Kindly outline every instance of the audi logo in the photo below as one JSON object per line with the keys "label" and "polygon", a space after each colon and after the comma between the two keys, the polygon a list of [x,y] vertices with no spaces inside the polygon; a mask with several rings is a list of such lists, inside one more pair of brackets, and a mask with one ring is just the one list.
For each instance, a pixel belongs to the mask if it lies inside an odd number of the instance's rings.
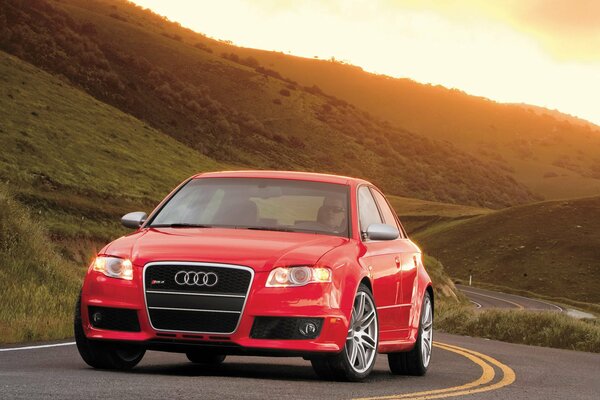
{"label": "audi logo", "polygon": [[184,271],[180,271],[176,273],[174,280],[177,284],[183,286],[183,285],[192,286],[201,286],[212,287],[216,285],[218,281],[218,276],[213,272],[206,272]]}

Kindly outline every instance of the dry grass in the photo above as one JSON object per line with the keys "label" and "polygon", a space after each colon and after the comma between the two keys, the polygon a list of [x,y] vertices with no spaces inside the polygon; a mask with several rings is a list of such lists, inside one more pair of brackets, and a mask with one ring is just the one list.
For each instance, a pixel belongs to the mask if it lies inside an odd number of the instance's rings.
{"label": "dry grass", "polygon": [[566,315],[552,312],[534,312],[518,310],[489,310],[481,312],[476,312],[468,307],[444,304],[436,312],[437,319],[435,323],[436,328],[448,333],[493,339],[507,342],[547,347],[593,352],[600,353],[600,325],[594,321],[584,321],[575,319]]}
{"label": "dry grass", "polygon": [[9,197],[5,188],[0,185],[0,293],[2,293],[2,307],[0,307],[0,342],[17,342],[56,339],[72,336],[71,322],[74,303],[84,270],[66,262],[56,254],[46,233],[37,221],[32,220],[24,208]]}

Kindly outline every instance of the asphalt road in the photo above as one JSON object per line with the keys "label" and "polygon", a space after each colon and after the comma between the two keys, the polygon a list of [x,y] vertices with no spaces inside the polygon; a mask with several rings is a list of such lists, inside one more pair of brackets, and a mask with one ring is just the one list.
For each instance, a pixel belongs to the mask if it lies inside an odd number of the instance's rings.
{"label": "asphalt road", "polygon": [[227,399],[231,398],[250,399],[350,399],[389,396],[396,398],[543,399],[597,399],[600,392],[600,354],[541,348],[437,333],[434,337],[437,343],[429,372],[425,377],[392,376],[388,371],[386,357],[379,354],[373,376],[364,383],[344,383],[319,381],[313,372],[309,362],[298,358],[229,357],[222,366],[207,368],[189,363],[183,354],[148,352],[139,366],[130,372],[117,372],[94,370],[83,363],[74,345],[16,350],[0,349],[0,399],[36,399],[40,398],[73,399],[171,399],[178,398]]}
{"label": "asphalt road", "polygon": [[456,285],[457,288],[462,291],[477,308],[503,308],[522,309],[547,311],[566,312],[562,307],[543,301],[516,295],[492,291],[465,285]]}

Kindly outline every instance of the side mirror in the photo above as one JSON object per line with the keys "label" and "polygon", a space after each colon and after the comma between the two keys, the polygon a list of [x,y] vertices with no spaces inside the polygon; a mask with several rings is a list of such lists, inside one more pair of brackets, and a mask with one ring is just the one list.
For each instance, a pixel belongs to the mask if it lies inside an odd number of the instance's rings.
{"label": "side mirror", "polygon": [[380,224],[376,223],[368,226],[366,233],[367,238],[371,240],[393,240],[398,238],[400,234],[398,229],[390,225],[384,224]]}
{"label": "side mirror", "polygon": [[121,224],[128,228],[137,229],[146,221],[147,215],[145,212],[141,212],[132,212],[125,215],[121,218]]}

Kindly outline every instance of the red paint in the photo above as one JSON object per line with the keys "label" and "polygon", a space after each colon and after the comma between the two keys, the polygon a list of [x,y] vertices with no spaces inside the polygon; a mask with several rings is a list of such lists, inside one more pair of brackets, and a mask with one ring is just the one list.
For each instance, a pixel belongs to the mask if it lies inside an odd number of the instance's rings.
{"label": "red paint", "polygon": [[[350,186],[352,237],[348,238],[316,234],[212,228],[205,229],[141,228],[134,233],[116,240],[105,247],[99,254],[127,258],[133,262],[134,276],[132,281],[110,278],[90,269],[85,279],[82,292],[82,315],[85,334],[88,338],[115,340],[142,341],[160,338],[148,321],[143,290],[142,273],[145,263],[156,261],[188,261],[211,262],[242,265],[253,268],[255,275],[238,329],[231,335],[209,335],[228,337],[230,342],[253,348],[332,352],[341,352],[345,342],[353,300],[360,282],[365,278],[373,289],[380,325],[379,352],[386,352],[411,349],[415,342],[423,295],[431,281],[421,262],[419,248],[407,238],[385,241],[362,241],[360,237],[356,195],[358,186],[371,184],[361,179],[308,173],[261,171],[242,171],[200,174],[191,179],[202,179],[208,177],[237,177],[296,179],[343,184]],[[255,316],[293,316],[326,317],[321,333],[316,340],[278,340],[250,339],[250,330]],[[269,272],[276,266],[307,265],[330,267],[333,271],[332,283],[310,284],[303,287],[267,288],[265,284]],[[133,333],[95,329],[89,325],[87,305],[128,308],[137,310],[142,331]],[[199,335],[204,340],[209,340],[207,335]]]}

